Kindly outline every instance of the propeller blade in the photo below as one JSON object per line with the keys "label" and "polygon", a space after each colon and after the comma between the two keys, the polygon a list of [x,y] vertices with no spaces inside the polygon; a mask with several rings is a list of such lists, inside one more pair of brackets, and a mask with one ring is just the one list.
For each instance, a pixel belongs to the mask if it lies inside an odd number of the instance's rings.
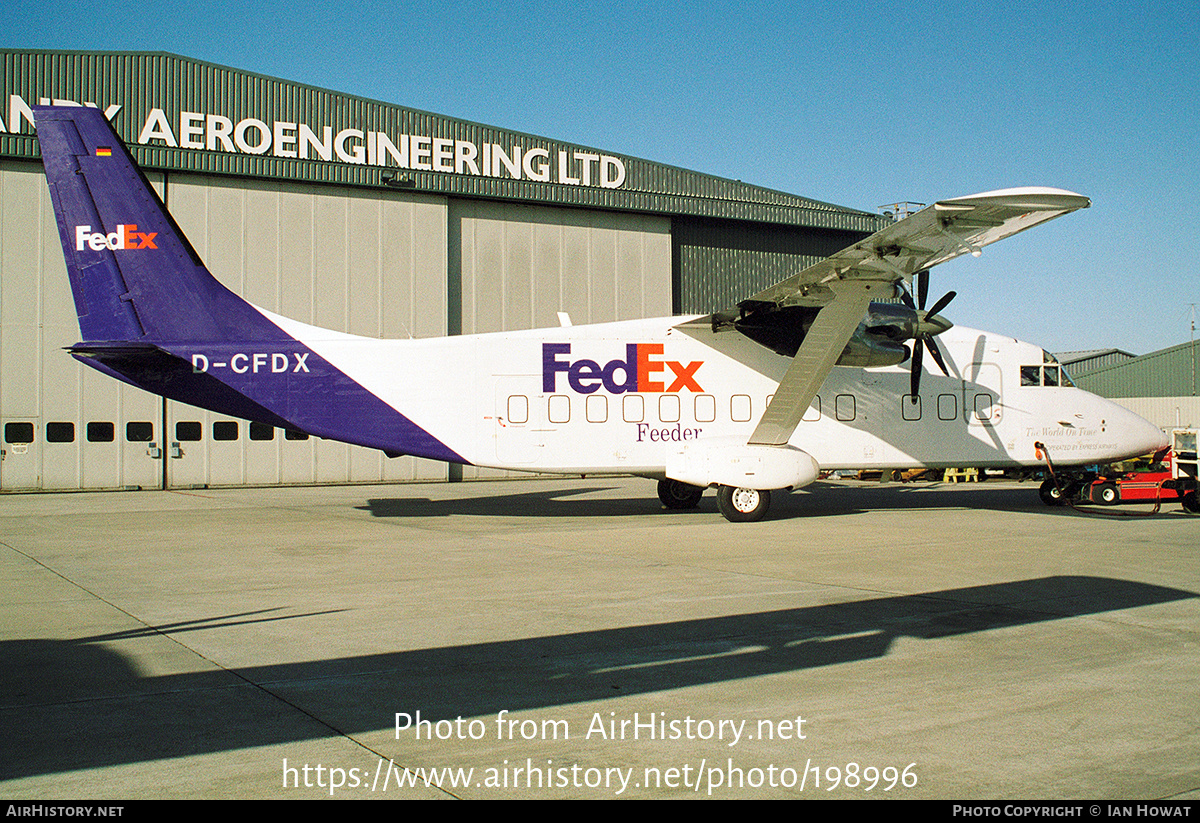
{"label": "propeller blade", "polygon": [[949,377],[949,373],[941,355],[940,351],[933,337],[929,336],[922,339],[924,343],[929,349],[930,354],[938,365],[943,373]]}
{"label": "propeller blade", "polygon": [[956,296],[956,292],[952,290],[948,292],[934,304],[935,305],[926,312],[926,316],[931,316],[939,314],[954,298]]}
{"label": "propeller blade", "polygon": [[918,308],[923,309],[928,296],[929,274],[929,270],[926,269],[919,272],[917,276],[917,285],[918,283],[917,294]]}
{"label": "propeller blade", "polygon": [[910,375],[910,402],[915,406],[919,393],[919,387],[922,370],[922,356],[923,348],[921,339],[918,339],[913,341],[913,348],[912,361]]}

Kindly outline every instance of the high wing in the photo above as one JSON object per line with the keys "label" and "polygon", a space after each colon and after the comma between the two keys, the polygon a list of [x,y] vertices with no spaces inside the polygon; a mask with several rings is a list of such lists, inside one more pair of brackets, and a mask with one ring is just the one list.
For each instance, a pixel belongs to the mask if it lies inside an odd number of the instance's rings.
{"label": "high wing", "polygon": [[1059,216],[1091,205],[1089,199],[1071,192],[1049,188],[1014,188],[940,201],[868,237],[739,303],[736,308],[691,321],[685,325],[710,324],[715,331],[749,315],[775,312],[794,305],[820,308],[773,398],[748,442],[757,445],[785,445],[851,338],[873,300],[895,296],[897,281],[911,282],[913,275],[966,253],[978,256],[982,247]]}

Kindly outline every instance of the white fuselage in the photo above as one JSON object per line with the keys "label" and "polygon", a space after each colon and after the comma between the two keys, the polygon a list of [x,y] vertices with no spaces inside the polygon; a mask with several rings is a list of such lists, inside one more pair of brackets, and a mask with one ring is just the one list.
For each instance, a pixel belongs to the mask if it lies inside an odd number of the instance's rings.
{"label": "white fuselage", "polygon": [[[422,340],[372,340],[331,332],[269,314],[272,320],[475,466],[571,473],[615,472],[662,477],[672,456],[704,442],[748,440],[790,362],[731,329],[715,333],[705,326],[679,326],[690,319],[678,317]],[[957,326],[937,338],[951,376],[925,371],[917,404],[910,402],[908,364],[877,368],[835,367],[789,442],[815,458],[821,469],[1032,466],[1042,463],[1033,444],[1043,442],[1058,465],[1107,463],[1158,449],[1164,441],[1160,430],[1116,404],[1071,386],[1043,385],[1035,376],[1046,358],[1041,348],[1007,337]]]}

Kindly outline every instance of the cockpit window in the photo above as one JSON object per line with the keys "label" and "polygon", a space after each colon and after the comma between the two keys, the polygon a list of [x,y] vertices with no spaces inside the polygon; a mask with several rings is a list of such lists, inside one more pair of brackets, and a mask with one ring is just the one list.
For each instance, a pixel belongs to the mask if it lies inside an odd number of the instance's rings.
{"label": "cockpit window", "polygon": [[1062,366],[1048,362],[1040,366],[1030,365],[1021,367],[1021,386],[1044,386],[1048,387],[1073,386],[1073,382]]}

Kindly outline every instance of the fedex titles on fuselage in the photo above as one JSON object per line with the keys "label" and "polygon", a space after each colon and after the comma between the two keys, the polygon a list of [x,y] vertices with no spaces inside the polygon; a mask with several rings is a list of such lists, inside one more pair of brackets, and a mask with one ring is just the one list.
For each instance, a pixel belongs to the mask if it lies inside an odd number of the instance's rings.
{"label": "fedex titles on fuselage", "polygon": [[[625,359],[612,359],[602,366],[598,361],[586,358],[570,360],[572,343],[543,343],[543,391],[550,394],[559,391],[559,375],[564,373],[568,387],[576,393],[591,394],[602,388],[611,394],[634,393],[677,393],[686,390],[699,394],[704,392],[695,375],[705,361],[681,362],[661,359],[665,346],[661,343],[629,343],[625,345]],[[678,422],[674,426],[656,427],[643,422],[635,424],[637,442],[675,442],[698,439],[703,431],[699,428],[686,428]]]}
{"label": "fedex titles on fuselage", "polygon": [[612,359],[602,366],[598,361],[590,359],[566,360],[571,353],[572,343],[543,343],[543,391],[550,394],[558,391],[558,374],[564,373],[571,391],[588,395],[602,388],[613,395],[629,392],[674,393],[686,389],[696,393],[704,392],[695,375],[705,361],[680,362],[660,359],[664,352],[663,343],[630,343],[625,345],[626,353],[625,359]]}

